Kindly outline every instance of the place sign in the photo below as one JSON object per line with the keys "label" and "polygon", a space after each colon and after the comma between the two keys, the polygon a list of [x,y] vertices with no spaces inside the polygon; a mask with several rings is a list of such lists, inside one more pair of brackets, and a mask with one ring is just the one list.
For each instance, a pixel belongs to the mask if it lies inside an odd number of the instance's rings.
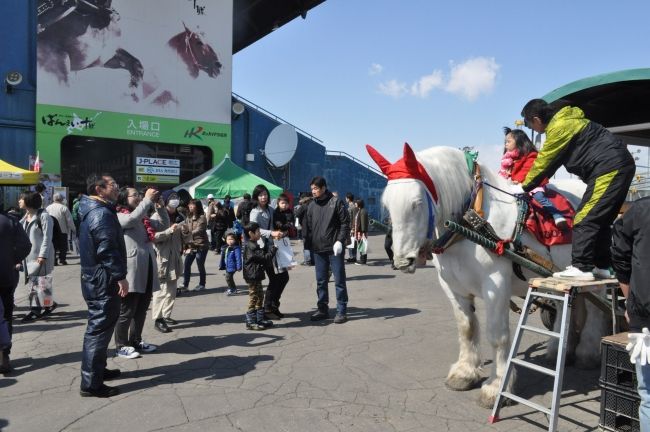
{"label": "place sign", "polygon": [[136,173],[139,174],[165,175],[178,176],[180,175],[180,168],[174,167],[147,166],[136,166]]}
{"label": "place sign", "polygon": [[176,184],[180,183],[178,176],[174,176],[152,175],[136,175],[136,183],[155,183]]}
{"label": "place sign", "polygon": [[137,156],[136,159],[136,165],[154,166],[159,167],[173,167],[180,168],[180,159],[165,159],[150,157],[141,157]]}

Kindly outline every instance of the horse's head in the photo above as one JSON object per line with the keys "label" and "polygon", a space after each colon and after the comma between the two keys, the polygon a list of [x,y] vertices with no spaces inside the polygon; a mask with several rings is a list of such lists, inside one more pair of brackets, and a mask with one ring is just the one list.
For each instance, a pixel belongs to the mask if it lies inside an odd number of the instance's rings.
{"label": "horse's head", "polygon": [[209,77],[216,78],[220,73],[222,65],[219,61],[217,54],[210,45],[204,42],[199,34],[189,29],[184,25],[184,31],[176,35],[169,40],[168,44],[174,48],[190,70],[190,74],[193,78],[197,78],[200,70],[205,71]]}
{"label": "horse's head", "polygon": [[403,158],[393,164],[389,162],[368,144],[366,147],[370,155],[382,171],[388,178],[388,184],[382,196],[382,203],[389,211],[393,229],[393,242],[394,264],[404,272],[414,273],[417,264],[423,264],[431,250],[438,197],[434,183],[424,167],[416,158],[414,152],[406,142],[404,148]]}

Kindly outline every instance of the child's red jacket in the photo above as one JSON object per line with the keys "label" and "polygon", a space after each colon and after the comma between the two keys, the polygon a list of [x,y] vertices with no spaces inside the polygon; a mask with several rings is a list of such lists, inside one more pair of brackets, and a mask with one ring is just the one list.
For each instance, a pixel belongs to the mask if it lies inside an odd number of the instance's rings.
{"label": "child's red jacket", "polygon": [[[511,180],[522,184],[532,166],[538,154],[536,151],[531,151],[526,155],[514,161],[513,166],[511,170]],[[542,186],[548,183],[548,179],[546,178],[539,184]]]}

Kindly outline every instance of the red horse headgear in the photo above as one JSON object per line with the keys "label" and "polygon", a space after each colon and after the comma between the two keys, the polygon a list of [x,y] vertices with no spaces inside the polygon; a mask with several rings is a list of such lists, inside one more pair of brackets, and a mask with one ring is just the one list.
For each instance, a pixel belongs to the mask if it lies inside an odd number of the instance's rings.
{"label": "red horse headgear", "polygon": [[437,192],[433,182],[429,175],[421,163],[417,160],[413,151],[406,142],[404,145],[403,158],[392,164],[388,161],[376,150],[371,146],[367,144],[366,148],[369,154],[389,180],[402,179],[414,179],[422,181],[427,189],[431,194],[434,201],[437,203],[438,199]]}

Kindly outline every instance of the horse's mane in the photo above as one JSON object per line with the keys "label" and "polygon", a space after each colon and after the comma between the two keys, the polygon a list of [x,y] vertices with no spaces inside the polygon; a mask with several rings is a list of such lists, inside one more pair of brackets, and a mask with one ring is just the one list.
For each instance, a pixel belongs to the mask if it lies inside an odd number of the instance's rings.
{"label": "horse's mane", "polygon": [[461,150],[448,147],[432,147],[416,154],[417,158],[428,172],[437,190],[439,199],[437,208],[436,223],[438,230],[442,229],[445,220],[460,220],[466,202],[471,194],[473,180],[469,173],[464,154]]}

